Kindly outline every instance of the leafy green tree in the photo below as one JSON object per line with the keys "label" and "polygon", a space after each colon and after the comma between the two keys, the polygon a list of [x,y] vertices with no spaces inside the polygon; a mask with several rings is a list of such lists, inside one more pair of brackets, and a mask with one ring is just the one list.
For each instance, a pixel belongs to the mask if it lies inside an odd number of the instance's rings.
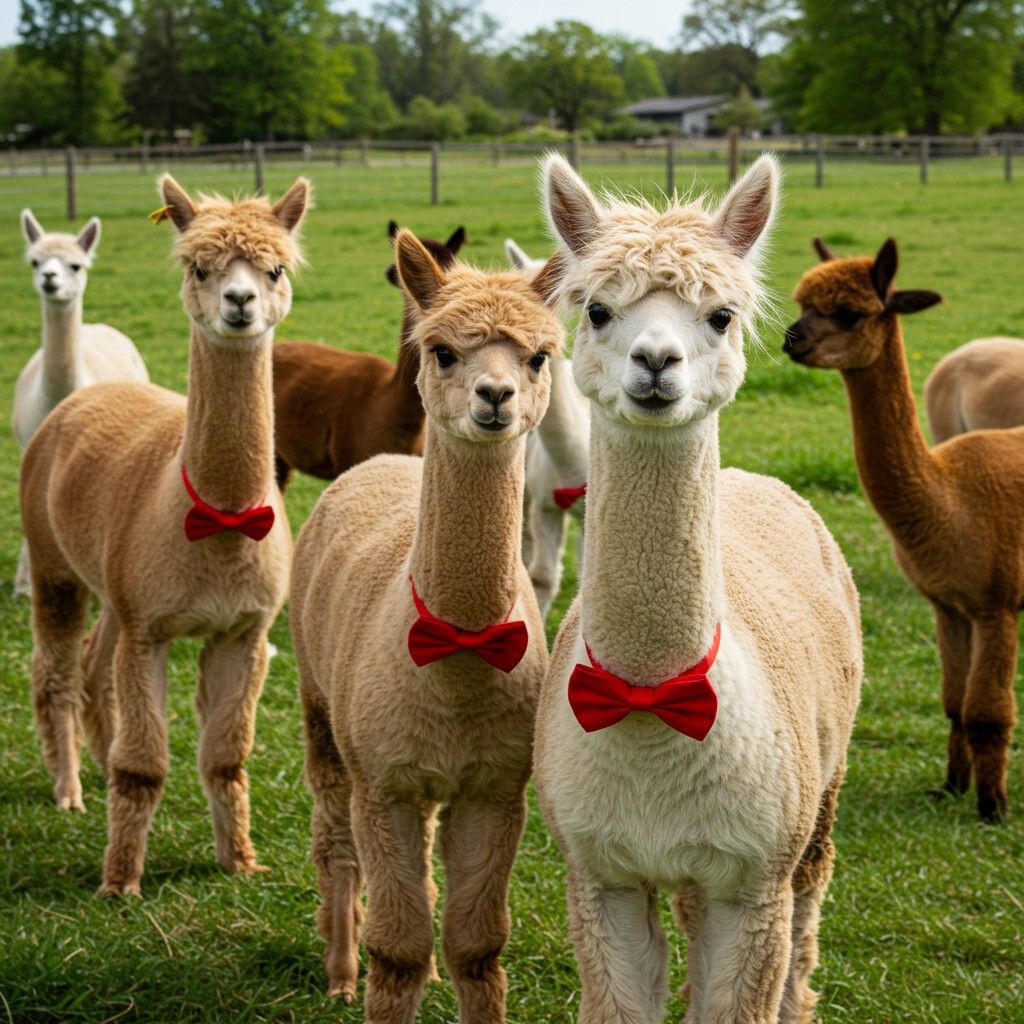
{"label": "leafy green tree", "polygon": [[657,56],[660,70],[671,94],[680,96],[725,94],[736,95],[743,87],[756,96],[761,94],[759,82],[759,69],[763,59],[755,52],[733,42],[690,52],[659,52]]}
{"label": "leafy green tree", "polygon": [[764,115],[747,88],[742,88],[738,95],[728,104],[719,111],[715,118],[715,127],[722,132],[734,127],[744,132],[762,128],[764,123]]}
{"label": "leafy green tree", "polygon": [[466,118],[461,109],[454,103],[436,104],[426,96],[416,96],[409,104],[405,115],[392,126],[388,134],[395,138],[438,141],[456,140],[464,138],[467,128]]}
{"label": "leafy green tree", "polygon": [[64,79],[61,72],[37,60],[22,60],[15,47],[0,49],[0,140],[39,142],[46,143],[62,138],[66,112],[61,102]]}
{"label": "leafy green tree", "polygon": [[607,39],[616,70],[623,82],[623,94],[625,99],[631,102],[665,95],[665,84],[659,71],[658,64],[649,46],[643,43],[620,36],[611,36]]}
{"label": "leafy green tree", "polygon": [[754,54],[762,54],[787,33],[792,0],[693,0],[690,10],[682,19],[684,45],[694,43],[694,48],[711,49],[728,46],[735,46]]}
{"label": "leafy green tree", "polygon": [[526,36],[512,51],[514,62],[510,65],[513,89],[529,108],[542,116],[553,110],[568,131],[576,131],[584,117],[603,115],[623,98],[623,82],[615,68],[608,42],[590,27],[578,21],[561,20],[552,29],[540,29]]}
{"label": "leafy green tree", "polygon": [[338,43],[337,48],[351,67],[351,74],[344,84],[352,102],[345,109],[341,134],[351,138],[372,137],[382,135],[396,119],[397,113],[390,94],[381,86],[376,58],[371,47],[366,44]]}

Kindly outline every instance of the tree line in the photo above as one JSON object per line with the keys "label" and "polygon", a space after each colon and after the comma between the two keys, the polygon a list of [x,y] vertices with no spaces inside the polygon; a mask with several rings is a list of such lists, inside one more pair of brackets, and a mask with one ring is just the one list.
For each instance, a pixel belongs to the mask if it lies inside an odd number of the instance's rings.
{"label": "tree line", "polygon": [[694,0],[681,20],[679,36],[661,47],[598,31],[579,21],[561,20],[505,44],[499,24],[472,0],[382,0],[369,16],[334,11],[327,0],[21,0],[18,44],[0,50],[0,137],[15,144],[112,144],[144,141],[221,142],[296,138],[547,139],[566,132],[625,139],[657,130],[653,125],[614,113],[629,102],[661,96],[726,94],[734,98],[719,122],[752,129],[765,127],[764,97],[770,102],[771,120],[788,130],[818,132],[972,132],[1024,124],[1024,13],[1020,0]]}

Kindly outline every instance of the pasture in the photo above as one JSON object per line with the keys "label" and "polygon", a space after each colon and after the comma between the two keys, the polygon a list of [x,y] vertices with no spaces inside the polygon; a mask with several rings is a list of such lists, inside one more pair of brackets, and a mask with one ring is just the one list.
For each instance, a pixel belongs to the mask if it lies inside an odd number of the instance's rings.
{"label": "pasture", "polygon": [[[819,1019],[825,1024],[908,1021],[917,1024],[1009,1024],[1024,1020],[1024,763],[1017,743],[1010,774],[1011,819],[1000,827],[978,824],[973,797],[934,803],[924,792],[944,779],[947,728],[939,700],[939,671],[930,609],[904,580],[891,557],[886,532],[861,493],[853,464],[845,394],[838,375],[792,365],[779,354],[782,327],[793,318],[792,287],[813,259],[808,240],[819,232],[840,255],[873,254],[888,234],[900,243],[898,286],[941,290],[947,304],[903,321],[915,390],[941,355],[974,336],[1024,333],[1024,295],[1020,267],[1024,211],[1020,184],[1000,182],[996,163],[979,162],[936,164],[926,188],[907,167],[867,164],[835,165],[825,189],[814,189],[809,165],[787,168],[783,206],[767,266],[779,313],[751,349],[747,382],[721,419],[723,462],[784,478],[820,510],[853,567],[862,601],[867,676],[835,838],[839,856],[822,923]],[[39,341],[39,308],[22,255],[18,210],[29,205],[48,230],[67,230],[60,177],[0,177],[0,421],[0,1021],[360,1021],[363,1011],[328,1001],[314,921],[317,897],[309,850],[309,796],[303,782],[301,728],[286,609],[271,634],[281,653],[272,661],[260,708],[250,772],[254,844],[269,874],[227,878],[215,865],[208,814],[195,769],[195,642],[177,642],[170,659],[172,768],[150,838],[143,901],[102,902],[93,898],[106,836],[101,775],[84,757],[85,815],[58,815],[33,728],[28,679],[31,650],[28,606],[9,597],[19,545],[17,449],[8,426],[14,378]],[[312,168],[316,205],[304,226],[309,265],[295,280],[294,309],[276,337],[314,339],[394,356],[402,299],[386,281],[388,219],[443,239],[460,223],[467,228],[466,260],[497,265],[508,234],[535,255],[546,249],[532,163],[446,166],[440,206],[429,206],[424,173],[399,166]],[[184,390],[188,326],[177,295],[181,276],[169,257],[172,228],[146,221],[156,201],[152,175],[127,172],[81,175],[77,229],[91,214],[103,217],[103,235],[85,299],[86,319],[108,321],[136,341],[157,384]],[[503,960],[509,975],[508,1019],[519,1024],[572,1021],[578,1006],[578,984],[566,929],[562,860],[533,803],[510,891],[514,930]],[[589,181],[638,188],[654,196],[662,180],[661,167],[584,166]],[[188,189],[248,189],[250,171],[187,166],[173,171]],[[426,1024],[456,1019],[455,1002],[447,985],[430,984],[420,1016]],[[299,529],[320,490],[319,482],[300,477],[287,494],[293,532]],[[267,190],[277,196],[303,168],[270,164]],[[547,627],[552,639],[574,589],[572,565]],[[685,979],[683,943],[671,927],[673,989]],[[695,185],[719,191],[722,174]],[[679,1019],[682,1003],[673,998],[669,1019]]]}

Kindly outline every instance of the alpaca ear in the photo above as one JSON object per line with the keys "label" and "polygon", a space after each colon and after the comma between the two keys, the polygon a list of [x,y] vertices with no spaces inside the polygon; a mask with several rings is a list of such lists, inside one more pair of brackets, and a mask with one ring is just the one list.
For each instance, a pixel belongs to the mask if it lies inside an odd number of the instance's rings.
{"label": "alpaca ear", "polygon": [[732,187],[717,210],[712,222],[714,227],[737,256],[744,258],[756,252],[759,243],[771,222],[778,204],[780,172],[776,160],[766,153],[756,161],[743,176]]}
{"label": "alpaca ear", "polygon": [[505,252],[507,257],[514,267],[518,269],[527,269],[530,265],[531,261],[529,256],[525,252],[513,239],[507,238],[504,243]]}
{"label": "alpaca ear", "polygon": [[30,209],[26,208],[21,211],[21,223],[23,234],[28,244],[32,245],[44,234],[44,230],[32,213]]}
{"label": "alpaca ear", "polygon": [[311,183],[304,177],[299,177],[284,196],[275,203],[272,208],[273,214],[285,229],[290,233],[298,227],[309,205],[311,196]]}
{"label": "alpaca ear", "polygon": [[390,219],[388,226],[388,238],[394,239],[397,234],[399,230],[399,226],[396,221]]}
{"label": "alpaca ear", "polygon": [[552,256],[530,280],[530,286],[542,300],[546,306],[551,304],[559,292],[567,267],[567,257],[563,252],[559,251]]}
{"label": "alpaca ear", "polygon": [[936,292],[927,290],[906,290],[893,292],[886,304],[885,313],[911,314],[931,307],[944,301],[942,295]]}
{"label": "alpaca ear", "polygon": [[542,191],[548,219],[556,235],[563,240],[570,250],[578,255],[584,251],[596,235],[602,220],[602,211],[591,191],[583,180],[561,156],[552,153],[544,163],[542,173]]}
{"label": "alpaca ear", "polygon": [[167,208],[166,212],[179,231],[185,231],[196,214],[197,208],[188,194],[175,180],[171,175],[165,174],[159,179],[158,190]]}
{"label": "alpaca ear", "polygon": [[422,310],[428,309],[446,280],[445,274],[434,258],[409,229],[401,229],[395,241],[395,264],[401,284],[414,303]]}
{"label": "alpaca ear", "polygon": [[77,236],[76,240],[78,244],[86,254],[91,256],[96,248],[99,242],[101,234],[101,223],[98,217],[93,217],[85,226]]}
{"label": "alpaca ear", "polygon": [[898,256],[896,242],[890,237],[881,247],[870,269],[870,279],[878,297],[885,303],[891,285],[896,273],[898,264]]}
{"label": "alpaca ear", "polygon": [[834,253],[824,241],[819,236],[815,236],[812,240],[812,246],[822,262],[830,261],[837,258]]}
{"label": "alpaca ear", "polygon": [[463,226],[459,226],[452,234],[445,243],[445,247],[450,251],[453,256],[457,254],[465,242],[466,236],[465,230]]}

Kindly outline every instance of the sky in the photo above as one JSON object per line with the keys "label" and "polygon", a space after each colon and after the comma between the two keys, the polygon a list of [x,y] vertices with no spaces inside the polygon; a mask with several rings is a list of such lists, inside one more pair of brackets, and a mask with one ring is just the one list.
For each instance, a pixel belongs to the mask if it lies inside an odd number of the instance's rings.
{"label": "sky", "polygon": [[[526,33],[538,27],[549,26],[557,19],[572,19],[584,21],[602,33],[619,33],[664,47],[672,45],[678,35],[683,11],[687,4],[678,0],[548,0],[481,0],[481,8],[494,16],[501,24],[503,37],[509,38]],[[16,42],[19,0],[0,0],[0,46]],[[373,0],[337,0],[331,5],[338,11],[353,10],[366,14],[371,12]]]}

